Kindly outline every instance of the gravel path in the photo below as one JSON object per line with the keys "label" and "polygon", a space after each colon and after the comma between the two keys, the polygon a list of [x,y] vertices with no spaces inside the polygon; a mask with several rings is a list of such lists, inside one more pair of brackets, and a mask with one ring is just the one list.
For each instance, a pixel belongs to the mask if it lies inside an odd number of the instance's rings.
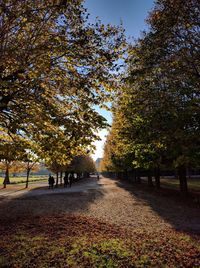
{"label": "gravel path", "polygon": [[98,189],[99,185],[96,180],[94,176],[93,179],[85,179],[78,182],[74,184],[72,184],[72,187],[69,187],[65,188],[60,186],[57,188],[54,187],[54,189],[49,189],[47,185],[47,182],[33,182],[29,184],[29,188],[24,188],[24,184],[16,185],[7,185],[7,188],[3,189],[5,188],[0,189],[0,198],[11,198],[26,197],[42,195],[57,194],[71,193],[78,192],[82,192],[86,191],[90,189]]}
{"label": "gravel path", "polygon": [[128,183],[106,178],[101,178],[98,182],[95,177],[82,181],[75,185],[70,189],[66,189],[60,188],[52,190],[45,189],[32,189],[29,191],[2,196],[2,200],[0,203],[0,219],[7,218],[11,220],[17,217],[25,217],[32,215],[69,213],[85,215],[122,226],[134,228],[135,230],[140,229],[147,230],[153,232],[160,232],[170,228],[188,232],[200,233],[200,210],[197,208],[193,208],[179,202],[168,196],[162,196],[153,192],[147,191],[140,187]]}

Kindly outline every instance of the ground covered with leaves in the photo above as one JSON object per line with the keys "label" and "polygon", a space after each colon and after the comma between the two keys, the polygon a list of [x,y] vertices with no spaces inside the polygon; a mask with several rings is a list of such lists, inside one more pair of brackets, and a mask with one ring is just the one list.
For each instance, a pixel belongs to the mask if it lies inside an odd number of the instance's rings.
{"label": "ground covered with leaves", "polygon": [[[79,192],[61,192],[57,189],[51,190],[45,189],[41,195],[41,189],[30,189],[30,194],[11,195],[3,196],[0,201],[0,267],[6,268],[11,267],[18,268],[31,267],[35,268],[56,267],[166,267],[200,267],[200,214],[199,205],[190,198],[184,199],[164,189],[158,192],[141,185],[137,186],[124,181],[123,182],[112,179],[102,178],[98,181],[94,178],[82,181],[80,186],[73,185],[72,189],[79,189]],[[21,191],[12,190],[17,193]]]}
{"label": "ground covered with leaves", "polygon": [[1,226],[0,230],[1,236],[0,244],[1,252],[0,267],[35,267],[39,268],[52,267],[200,267],[200,244],[197,237],[192,237],[183,233],[170,230],[164,232],[154,233],[142,230],[135,232],[127,228],[121,228],[115,225],[106,223],[93,218],[69,214],[61,215],[38,216],[26,219],[19,219],[12,222],[1,219]]}

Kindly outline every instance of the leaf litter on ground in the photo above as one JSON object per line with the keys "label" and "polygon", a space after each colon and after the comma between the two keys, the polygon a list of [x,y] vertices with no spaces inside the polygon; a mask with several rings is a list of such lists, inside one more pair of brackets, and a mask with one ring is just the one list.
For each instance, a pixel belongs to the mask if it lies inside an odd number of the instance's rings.
{"label": "leaf litter on ground", "polygon": [[200,247],[199,236],[192,236],[188,234],[169,229],[164,231],[152,232],[151,230],[122,228],[114,224],[110,224],[91,217],[72,214],[51,215],[26,217],[7,222],[5,219],[0,221],[0,257],[0,267],[24,267],[42,268],[47,267],[164,267],[200,267]]}

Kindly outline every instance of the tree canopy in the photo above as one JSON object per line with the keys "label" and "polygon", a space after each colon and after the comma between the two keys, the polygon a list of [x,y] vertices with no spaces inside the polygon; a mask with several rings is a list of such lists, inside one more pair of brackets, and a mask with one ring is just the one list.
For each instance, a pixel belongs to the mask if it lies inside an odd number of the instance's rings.
{"label": "tree canopy", "polygon": [[118,60],[123,55],[125,42],[122,27],[105,26],[99,20],[94,24],[88,24],[88,15],[80,0],[66,1],[35,1],[27,0],[23,1],[5,0],[0,2],[0,119],[1,135],[9,135],[13,140],[17,137],[21,137],[32,145],[32,150],[48,163],[56,161],[60,164],[69,163],[74,156],[87,150],[93,140],[97,138],[96,131],[106,126],[106,120],[95,110],[94,105],[103,106],[111,94],[111,89],[116,83]]}
{"label": "tree canopy", "polygon": [[149,29],[134,45],[130,45],[127,63],[127,71],[124,81],[124,86],[117,92],[118,96],[117,104],[117,115],[114,119],[113,126],[117,126],[118,139],[113,144],[112,152],[115,151],[115,163],[117,157],[121,165],[122,161],[117,155],[119,144],[125,153],[123,159],[125,160],[127,156],[132,159],[132,164],[127,165],[131,168],[144,168],[149,170],[172,166],[178,170],[182,191],[187,191],[186,176],[186,167],[199,166],[200,136],[199,120],[200,116],[199,80],[200,68],[199,70],[200,49],[200,21],[199,19],[200,7],[199,1],[193,0],[188,1],[158,0],[148,19]]}

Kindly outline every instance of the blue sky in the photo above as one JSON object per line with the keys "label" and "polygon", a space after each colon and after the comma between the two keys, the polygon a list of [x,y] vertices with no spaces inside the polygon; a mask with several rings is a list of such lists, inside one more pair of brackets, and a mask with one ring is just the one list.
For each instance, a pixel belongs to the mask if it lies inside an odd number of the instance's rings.
{"label": "blue sky", "polygon": [[126,31],[126,35],[127,37],[131,36],[136,38],[139,37],[141,31],[146,28],[145,21],[146,17],[148,16],[148,12],[152,9],[154,0],[85,0],[85,6],[90,14],[90,21],[94,21],[97,16],[104,23],[108,23],[116,25],[120,25],[120,20],[122,20],[124,27]]}
{"label": "blue sky", "polygon": [[[147,24],[146,26],[145,20],[147,17],[149,12],[153,7],[154,0],[85,0],[84,6],[85,6],[90,14],[89,19],[90,22],[94,22],[96,17],[102,21],[102,23],[107,24],[109,23],[113,25],[119,25],[121,21],[122,21],[126,36],[131,39],[137,39],[140,35],[143,30],[147,29]],[[107,134],[107,130],[102,130],[99,134],[102,140],[95,142],[96,147],[96,151],[93,155],[94,160],[95,158],[102,157],[103,151],[103,145],[105,141],[105,137]],[[112,117],[111,113],[104,110],[97,109],[102,115],[106,118],[109,123],[111,123]]]}

